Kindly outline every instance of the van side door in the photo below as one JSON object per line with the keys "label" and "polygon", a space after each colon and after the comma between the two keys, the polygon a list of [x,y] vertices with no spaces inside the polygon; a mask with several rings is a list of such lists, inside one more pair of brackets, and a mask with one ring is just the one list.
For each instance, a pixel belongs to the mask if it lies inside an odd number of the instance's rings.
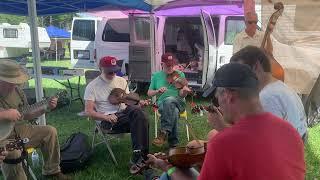
{"label": "van side door", "polygon": [[217,52],[216,37],[213,22],[211,17],[209,13],[203,10],[201,10],[201,20],[203,25],[204,43],[203,73],[202,80],[202,85],[203,89],[205,89],[211,86],[214,76],[214,72],[216,71],[217,67]]}

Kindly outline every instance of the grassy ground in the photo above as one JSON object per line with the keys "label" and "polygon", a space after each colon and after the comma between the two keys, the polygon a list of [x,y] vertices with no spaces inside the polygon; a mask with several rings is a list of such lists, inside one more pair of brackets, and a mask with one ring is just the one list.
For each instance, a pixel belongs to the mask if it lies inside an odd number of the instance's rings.
{"label": "grassy ground", "polygon": [[[130,136],[126,136],[120,139],[116,139],[111,141],[113,151],[119,163],[119,166],[114,166],[110,157],[108,154],[104,145],[97,146],[92,160],[88,168],[73,175],[75,179],[83,180],[92,179],[105,179],[119,180],[130,179],[143,179],[143,176],[131,176],[128,171],[128,166],[127,164],[130,158],[131,152]],[[47,123],[57,128],[61,145],[70,134],[81,131],[87,134],[92,138],[93,122],[89,122],[86,118],[78,117],[77,113],[83,110],[82,105],[78,102],[76,102],[72,105],[70,110],[66,107],[57,110],[48,114],[47,117]],[[320,125],[309,129],[309,141],[305,149],[305,153],[307,168],[307,174],[306,179],[311,180],[320,179]],[[205,116],[200,117],[200,116],[191,114],[188,108],[188,114],[193,126],[194,130],[200,138],[206,138],[206,133],[208,132],[209,128],[207,124]],[[51,95],[60,89],[65,88],[53,80],[43,79],[43,85],[48,95]],[[44,65],[70,67],[70,61],[60,61],[57,63],[54,61],[48,61],[41,63]],[[150,117],[150,129],[149,135],[152,140],[154,133],[154,129],[153,114],[151,108],[146,109]],[[180,136],[182,140],[182,144],[185,144],[186,140],[186,135],[184,126],[180,126]],[[81,79],[81,93],[83,93],[85,85],[84,78]],[[151,147],[151,152],[158,152],[165,149],[162,149]],[[207,103],[207,101],[203,99],[197,99],[197,103]],[[72,79],[72,83],[76,84],[77,80],[76,78]],[[30,80],[30,86],[34,86],[34,81]],[[37,174],[40,175],[40,170],[38,169]]]}

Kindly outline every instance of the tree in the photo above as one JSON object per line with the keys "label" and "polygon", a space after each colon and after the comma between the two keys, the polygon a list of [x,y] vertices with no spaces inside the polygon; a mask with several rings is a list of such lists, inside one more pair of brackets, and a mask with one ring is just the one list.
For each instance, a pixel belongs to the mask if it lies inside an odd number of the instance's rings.
{"label": "tree", "polygon": [[6,14],[0,14],[0,23],[8,23],[14,25],[18,25],[19,23],[24,22],[24,23],[28,21],[27,20],[26,16],[9,15]]}

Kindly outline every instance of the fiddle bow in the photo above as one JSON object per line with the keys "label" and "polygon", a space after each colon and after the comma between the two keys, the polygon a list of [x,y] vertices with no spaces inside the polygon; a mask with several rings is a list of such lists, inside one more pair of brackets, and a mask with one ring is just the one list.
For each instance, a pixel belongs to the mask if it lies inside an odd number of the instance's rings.
{"label": "fiddle bow", "polygon": [[[265,49],[265,45],[268,37],[270,37],[271,32],[270,25],[275,25],[279,17],[280,16],[282,15],[284,8],[284,6],[282,2],[279,2],[274,4],[274,9],[276,10],[271,16],[269,19],[265,33],[261,44],[261,49]],[[273,77],[282,81],[284,81],[284,70],[274,57],[270,52],[266,52],[266,54],[270,61],[271,65],[271,70]]]}

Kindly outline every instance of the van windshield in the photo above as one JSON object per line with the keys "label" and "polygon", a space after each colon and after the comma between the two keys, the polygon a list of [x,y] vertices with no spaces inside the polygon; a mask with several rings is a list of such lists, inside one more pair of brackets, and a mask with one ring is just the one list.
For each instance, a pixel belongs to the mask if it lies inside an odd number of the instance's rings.
{"label": "van windshield", "polygon": [[95,20],[74,20],[72,35],[72,40],[89,41],[94,41],[95,37]]}
{"label": "van windshield", "polygon": [[105,26],[103,31],[102,38],[103,41],[112,42],[130,42],[129,25],[129,20],[127,19],[110,19],[112,20],[108,20]]}

